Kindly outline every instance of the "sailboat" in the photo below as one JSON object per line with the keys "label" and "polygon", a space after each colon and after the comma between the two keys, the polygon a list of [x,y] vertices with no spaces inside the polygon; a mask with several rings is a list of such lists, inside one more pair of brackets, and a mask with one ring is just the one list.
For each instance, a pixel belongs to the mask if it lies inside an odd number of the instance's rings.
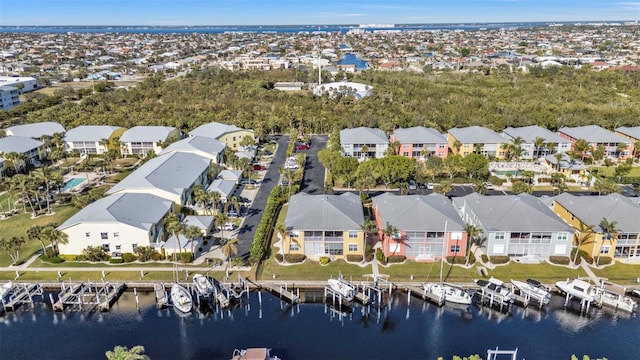
{"label": "sailboat", "polygon": [[447,236],[447,222],[445,222],[444,239],[445,243],[442,248],[441,264],[440,269],[440,282],[438,283],[430,282],[423,284],[423,288],[426,293],[430,293],[442,299],[447,302],[458,304],[469,305],[472,303],[472,296],[468,292],[461,288],[443,283],[443,270]]}

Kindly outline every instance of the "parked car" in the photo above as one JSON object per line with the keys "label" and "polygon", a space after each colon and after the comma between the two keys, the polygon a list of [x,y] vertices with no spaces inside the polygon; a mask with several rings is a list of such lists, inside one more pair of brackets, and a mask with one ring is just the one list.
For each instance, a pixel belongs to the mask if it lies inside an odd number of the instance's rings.
{"label": "parked car", "polygon": [[417,189],[417,185],[415,180],[409,180],[409,190],[415,190]]}
{"label": "parked car", "polygon": [[222,227],[218,227],[219,230],[231,231],[234,230],[235,226],[235,224],[233,223],[225,223]]}
{"label": "parked car", "polygon": [[252,167],[254,171],[262,171],[267,170],[267,167],[263,165],[259,164],[253,164]]}
{"label": "parked car", "polygon": [[432,183],[427,183],[426,186],[427,190],[434,190],[434,184]]}
{"label": "parked car", "polygon": [[494,185],[490,182],[485,182],[484,184],[487,190],[494,190]]}
{"label": "parked car", "polygon": [[295,150],[297,151],[301,151],[308,150],[309,148],[309,146],[305,144],[303,144],[295,146]]}
{"label": "parked car", "polygon": [[256,185],[257,183],[257,181],[253,179],[249,179],[245,178],[241,180],[241,184],[244,185]]}
{"label": "parked car", "polygon": [[288,180],[283,178],[282,180],[281,178],[280,185],[281,186],[288,186],[289,184]]}
{"label": "parked car", "polygon": [[299,168],[298,164],[289,162],[287,162],[284,167],[286,168],[284,169],[297,169]]}

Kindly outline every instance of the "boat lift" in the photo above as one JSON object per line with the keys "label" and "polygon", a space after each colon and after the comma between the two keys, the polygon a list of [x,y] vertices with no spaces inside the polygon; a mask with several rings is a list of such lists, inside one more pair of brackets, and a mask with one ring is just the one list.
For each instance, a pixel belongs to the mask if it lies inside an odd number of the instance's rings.
{"label": "boat lift", "polygon": [[19,305],[28,304],[33,307],[33,298],[36,296],[44,297],[43,289],[40,284],[31,284],[28,283],[24,284],[15,284],[11,290],[11,295],[2,300],[2,303],[4,311],[15,311],[15,308],[21,306]]}

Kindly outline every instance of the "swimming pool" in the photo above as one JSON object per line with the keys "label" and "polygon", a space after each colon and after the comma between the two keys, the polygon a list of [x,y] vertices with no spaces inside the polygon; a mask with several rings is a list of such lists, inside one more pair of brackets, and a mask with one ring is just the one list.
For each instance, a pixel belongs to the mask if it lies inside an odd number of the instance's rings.
{"label": "swimming pool", "polygon": [[65,187],[64,185],[63,190],[66,190],[71,189],[77,186],[83,182],[87,180],[83,178],[71,178],[65,182]]}
{"label": "swimming pool", "polygon": [[492,173],[497,176],[510,176],[508,175],[515,176],[519,176],[522,174],[522,170],[493,170]]}

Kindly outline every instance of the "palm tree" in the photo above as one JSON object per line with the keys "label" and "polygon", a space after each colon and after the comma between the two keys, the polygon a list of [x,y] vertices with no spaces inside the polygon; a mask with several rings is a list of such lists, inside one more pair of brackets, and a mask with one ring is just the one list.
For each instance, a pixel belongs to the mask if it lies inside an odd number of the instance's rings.
{"label": "palm tree", "polygon": [[36,240],[40,242],[42,247],[43,253],[47,258],[48,256],[46,249],[46,246],[43,238],[42,235],[41,237],[43,228],[41,226],[36,225],[29,227],[26,232],[28,240]]}
{"label": "palm tree", "polygon": [[32,188],[32,182],[30,178],[26,175],[22,174],[15,174],[11,179],[13,180],[16,187],[17,188],[23,202],[24,211],[26,214],[26,203],[28,203],[31,209],[33,214],[35,214],[35,209],[31,200]]}
{"label": "palm tree", "polygon": [[365,234],[365,242],[363,252],[363,261],[365,260],[366,252],[366,247],[370,242],[370,237],[372,234],[376,234],[380,231],[379,230],[376,223],[370,219],[368,219],[361,225],[361,229]]}
{"label": "palm tree", "polygon": [[212,205],[212,209],[211,213],[213,216],[214,212],[216,215],[218,212],[218,204],[221,203],[222,196],[219,192],[215,191],[212,191],[208,193],[209,197],[210,202],[211,200]]}
{"label": "palm tree", "polygon": [[482,235],[483,231],[483,230],[479,228],[472,224],[466,224],[464,228],[468,235],[469,249],[467,252],[466,265],[468,265],[469,261],[470,249],[475,243],[476,247],[476,250],[474,250],[474,254],[475,256],[475,252],[480,245],[478,240],[481,235]]}
{"label": "palm tree", "polygon": [[591,147],[590,143],[587,140],[583,139],[577,139],[574,145],[574,150],[575,152],[580,154],[583,163],[585,161],[586,153]]}
{"label": "palm tree", "polygon": [[13,262],[13,264],[17,263],[20,257],[19,254],[20,251],[25,242],[24,237],[13,236],[8,239],[4,238],[0,238],[0,249],[8,253]]}
{"label": "palm tree", "polygon": [[3,157],[11,162],[14,168],[15,173],[18,174],[19,172],[19,168],[21,163],[23,163],[25,158],[24,154],[19,153],[15,152],[10,152],[8,153],[3,155]]}
{"label": "palm tree", "polygon": [[619,143],[618,142],[616,149],[618,159],[619,158],[620,158],[622,152],[623,152],[628,149],[628,144],[623,142]]}
{"label": "palm tree", "polygon": [[238,251],[237,245],[239,241],[238,238],[234,237],[234,238],[226,240],[222,246],[221,245],[221,250],[227,262],[229,261],[231,254],[237,255]]}
{"label": "palm tree", "polygon": [[[388,222],[387,222],[385,226],[382,230],[384,235],[387,240],[388,241],[393,240],[398,242],[402,242],[402,237],[398,228],[392,225]],[[395,252],[396,247],[394,247],[393,255]]]}
{"label": "palm tree", "polygon": [[239,197],[237,196],[231,196],[227,201],[225,204],[225,212],[228,212],[229,208],[232,207],[235,209],[236,213],[240,214],[241,207],[241,203]]}
{"label": "palm tree", "polygon": [[545,139],[541,137],[536,137],[534,140],[534,146],[536,150],[534,156],[536,159],[540,157],[540,153],[542,148],[543,148],[545,143]]}
{"label": "palm tree", "polygon": [[165,230],[170,233],[176,238],[177,242],[181,254],[183,251],[180,241],[180,236],[184,231],[184,227],[177,214],[171,213],[166,218],[164,224]]}
{"label": "palm tree", "polygon": [[228,216],[223,212],[218,212],[214,217],[214,225],[221,230],[221,238],[224,238],[224,226],[228,220]]}
{"label": "palm tree", "polygon": [[187,237],[190,241],[192,258],[195,258],[195,253],[194,242],[196,238],[202,237],[202,231],[197,226],[191,225],[184,229],[184,236]]}
{"label": "palm tree", "polygon": [[41,231],[41,236],[50,243],[53,250],[53,254],[54,256],[59,254],[59,244],[68,244],[69,239],[67,234],[61,231],[57,230],[55,224],[51,224],[44,227]]}
{"label": "palm tree", "polygon": [[45,184],[45,195],[47,207],[47,213],[51,214],[50,201],[50,185],[53,180],[60,177],[59,173],[54,173],[50,167],[45,165],[40,168],[36,170],[31,173],[35,179]]}
{"label": "palm tree", "polygon": [[193,200],[197,206],[203,208],[201,209],[205,209],[207,201],[209,200],[209,196],[201,184],[199,184],[194,186],[193,193]]}
{"label": "palm tree", "polygon": [[474,191],[480,194],[486,194],[488,190],[486,182],[479,182],[474,185]]}
{"label": "palm tree", "polygon": [[452,145],[454,150],[455,150],[455,153],[459,153],[461,146],[462,148],[462,143],[457,139],[455,139]]}
{"label": "palm tree", "polygon": [[121,346],[117,346],[112,350],[107,351],[105,354],[107,360],[147,360],[150,358],[147,356],[142,354],[146,349],[142,346],[138,345],[133,347],[130,350],[126,347]]}
{"label": "palm tree", "polygon": [[563,157],[563,154],[561,153],[555,153],[554,156],[556,160],[557,164],[556,162],[557,171],[560,171],[560,163]]}
{"label": "palm tree", "polygon": [[547,142],[545,146],[549,152],[550,153],[554,153],[556,150],[558,143],[554,142]]}
{"label": "palm tree", "polygon": [[602,251],[601,250],[604,241],[608,241],[612,245],[614,241],[617,237],[621,230],[617,228],[618,221],[610,221],[603,216],[599,224],[603,231],[603,240],[600,246],[597,257],[596,264],[599,264],[599,259]]}
{"label": "palm tree", "polygon": [[588,245],[589,244],[594,243],[593,236],[594,234],[593,225],[587,225],[580,223],[578,231],[574,235],[574,243],[576,247],[575,254],[573,260],[573,264],[576,265],[577,257],[582,246]]}

